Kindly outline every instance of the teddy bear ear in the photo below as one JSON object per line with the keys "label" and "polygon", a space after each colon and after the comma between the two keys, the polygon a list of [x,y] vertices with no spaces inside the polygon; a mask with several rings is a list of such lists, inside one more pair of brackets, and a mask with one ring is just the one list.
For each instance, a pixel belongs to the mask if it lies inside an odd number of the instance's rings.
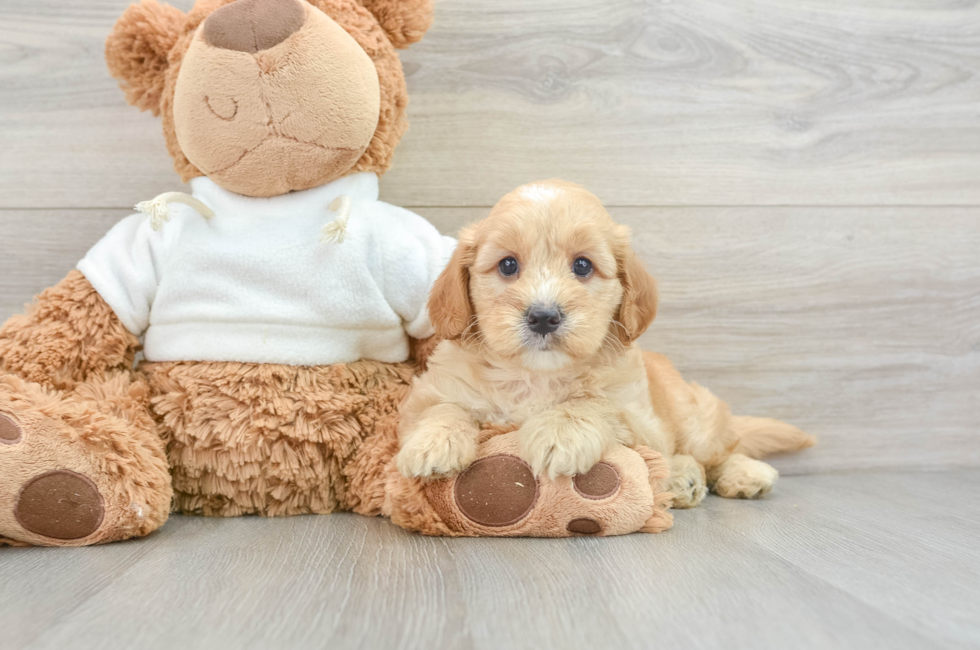
{"label": "teddy bear ear", "polygon": [[128,102],[142,110],[150,110],[155,116],[159,112],[168,61],[168,54],[175,44],[180,34],[186,18],[183,12],[167,4],[161,4],[154,0],[143,0],[138,4],[131,4],[117,21],[105,43],[105,58],[111,75],[118,80]]}
{"label": "teddy bear ear", "polygon": [[374,15],[396,48],[404,48],[420,40],[432,24],[433,14],[433,5],[432,0],[358,0],[360,4]]}

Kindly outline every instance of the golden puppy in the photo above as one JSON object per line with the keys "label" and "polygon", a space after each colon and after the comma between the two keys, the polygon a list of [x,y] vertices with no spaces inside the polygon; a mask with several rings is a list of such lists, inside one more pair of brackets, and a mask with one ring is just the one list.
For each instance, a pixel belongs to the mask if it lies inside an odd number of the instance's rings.
{"label": "golden puppy", "polygon": [[398,469],[407,476],[427,476],[461,471],[474,460],[481,423],[519,427],[523,456],[536,474],[571,475],[588,471],[612,444],[643,444],[670,458],[675,507],[693,507],[705,497],[707,480],[721,496],[754,498],[768,492],[778,476],[773,467],[749,457],[812,446],[814,439],[791,426],[771,419],[731,417],[726,405],[701,386],[685,383],[664,356],[642,352],[634,342],[654,319],[657,306],[656,284],[631,249],[629,228],[615,224],[596,197],[581,187],[556,180],[522,186],[504,197],[485,220],[463,231],[452,259],[433,287],[428,308],[438,336],[445,339],[428,360],[428,371],[417,379],[402,409]]}

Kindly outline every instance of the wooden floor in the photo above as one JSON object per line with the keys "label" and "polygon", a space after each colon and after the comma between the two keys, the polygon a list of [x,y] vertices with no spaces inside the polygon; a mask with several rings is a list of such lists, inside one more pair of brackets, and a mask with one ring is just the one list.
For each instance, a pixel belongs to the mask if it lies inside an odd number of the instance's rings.
{"label": "wooden floor", "polygon": [[[757,503],[710,500],[702,508],[680,513],[669,534],[597,540],[443,540],[411,536],[383,521],[344,515],[267,521],[175,519],[151,539],[84,550],[0,549],[0,650],[28,647],[622,648],[980,647],[980,427],[980,1],[969,0],[437,0],[435,25],[423,41],[402,54],[411,97],[410,128],[381,184],[383,199],[418,211],[447,233],[483,216],[500,195],[527,181],[558,176],[588,186],[634,231],[636,250],[660,281],[661,311],[641,345],[668,354],[686,376],[708,386],[740,412],[780,417],[819,435],[819,447],[775,462],[784,476],[773,496]],[[182,187],[165,150],[158,120],[127,106],[102,61],[102,41],[130,0],[0,0],[0,321],[64,276],[94,243],[137,202]],[[185,11],[194,0],[170,0]]]}
{"label": "wooden floor", "polygon": [[980,501],[968,496],[980,492],[980,470],[954,470],[931,473],[886,472],[790,477],[768,499],[750,502],[709,498],[701,508],[676,513],[676,528],[663,534],[602,539],[528,540],[426,538],[406,533],[384,520],[342,515],[271,520],[175,518],[150,539],[79,550],[17,549],[0,552],[0,648],[488,648],[977,648],[980,641]]}

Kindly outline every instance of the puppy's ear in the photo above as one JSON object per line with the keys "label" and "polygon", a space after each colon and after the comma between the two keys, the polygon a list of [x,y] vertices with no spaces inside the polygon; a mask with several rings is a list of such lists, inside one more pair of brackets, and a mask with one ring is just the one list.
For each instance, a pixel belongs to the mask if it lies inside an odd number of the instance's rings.
{"label": "puppy's ear", "polygon": [[630,232],[628,227],[619,226],[615,235],[617,241],[614,247],[617,259],[619,279],[623,288],[623,297],[617,318],[622,327],[615,328],[620,339],[625,344],[631,343],[642,335],[655,318],[658,304],[658,293],[655,279],[648,273],[630,245]]}
{"label": "puppy's ear", "polygon": [[421,39],[432,23],[433,17],[433,5],[432,0],[359,0],[359,3],[374,15],[394,46],[400,49],[405,48]]}
{"label": "puppy's ear", "polygon": [[452,340],[459,339],[468,327],[473,316],[473,310],[469,294],[470,266],[472,265],[475,248],[473,231],[469,229],[462,232],[457,246],[448,264],[437,279],[432,288],[428,303],[428,312],[437,336],[443,339]]}
{"label": "puppy's ear", "polygon": [[160,4],[155,0],[143,0],[140,4],[131,4],[117,21],[105,43],[105,58],[111,75],[119,81],[129,103],[141,110],[150,110],[155,116],[159,112],[168,64],[168,54],[179,37],[186,18],[183,12],[167,4]]}

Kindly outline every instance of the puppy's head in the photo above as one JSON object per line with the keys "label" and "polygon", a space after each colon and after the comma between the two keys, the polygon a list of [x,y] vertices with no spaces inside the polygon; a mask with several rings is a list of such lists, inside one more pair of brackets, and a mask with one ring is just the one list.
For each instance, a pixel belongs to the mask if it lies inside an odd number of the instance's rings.
{"label": "puppy's head", "polygon": [[558,370],[593,357],[605,347],[628,344],[642,334],[655,317],[657,302],[656,284],[631,249],[629,228],[615,224],[597,197],[578,186],[556,180],[523,185],[500,200],[485,220],[465,230],[450,262],[433,287],[428,309],[438,335],[445,339],[481,340],[497,357],[532,370]]}

